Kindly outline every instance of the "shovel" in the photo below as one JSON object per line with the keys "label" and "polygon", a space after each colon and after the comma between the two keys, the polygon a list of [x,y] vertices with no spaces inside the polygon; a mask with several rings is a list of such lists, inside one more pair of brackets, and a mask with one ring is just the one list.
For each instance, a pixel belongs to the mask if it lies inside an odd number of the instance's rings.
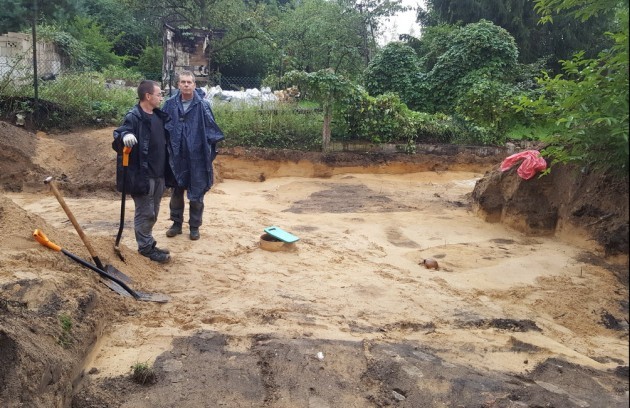
{"label": "shovel", "polygon": [[[105,281],[107,285],[118,293],[125,292],[127,296],[132,296],[135,300],[142,301],[149,301],[161,303],[165,303],[169,300],[168,296],[161,294],[155,294],[136,291],[132,289],[123,281],[84,260],[60,247],[49,240],[42,231],[36,229],[33,233],[34,238],[42,245],[54,250],[62,253],[83,266],[99,274]],[[115,289],[112,285],[117,285],[120,289]]]}
{"label": "shovel", "polygon": [[121,238],[124,226],[125,207],[126,197],[126,172],[128,165],[129,159],[129,155],[131,151],[131,147],[123,147],[122,168],[122,176],[123,182],[121,192],[122,190],[121,207],[119,228],[116,239],[114,247],[115,252],[124,263],[125,260],[120,250],[119,245]]}
{"label": "shovel", "polygon": [[98,268],[107,272],[110,276],[114,276],[118,279],[127,283],[132,283],[131,278],[110,264],[104,266],[94,250],[87,237],[70,210],[57,187],[51,175],[44,180],[44,183],[49,185],[53,193],[62,207],[86,247],[96,266]]}

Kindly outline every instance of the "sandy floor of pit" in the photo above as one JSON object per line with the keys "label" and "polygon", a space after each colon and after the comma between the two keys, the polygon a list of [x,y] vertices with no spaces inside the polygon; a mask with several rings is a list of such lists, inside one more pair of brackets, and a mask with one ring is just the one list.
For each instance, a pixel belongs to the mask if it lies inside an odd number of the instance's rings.
{"label": "sandy floor of pit", "polygon": [[[549,357],[558,357],[577,364],[605,370],[629,363],[627,331],[609,330],[602,323],[602,313],[617,313],[625,296],[614,277],[605,268],[580,261],[589,244],[565,243],[554,237],[529,237],[498,224],[489,224],[469,213],[466,197],[481,174],[466,172],[427,172],[402,175],[343,174],[324,179],[284,177],[258,182],[224,180],[207,195],[201,241],[188,240],[186,225],[183,235],[168,239],[163,235],[168,226],[168,197],[164,198],[155,233],[159,245],[170,248],[174,261],[167,265],[151,265],[155,272],[150,282],[134,282],[146,290],[167,294],[171,299],[167,304],[141,303],[129,315],[117,317],[115,324],[107,328],[85,368],[96,367],[95,379],[126,374],[134,363],[149,362],[172,347],[173,340],[205,329],[230,335],[229,350],[244,351],[250,344],[238,341],[252,334],[269,333],[279,337],[348,340],[417,341],[438,351],[444,360],[473,367],[516,373],[525,371]],[[116,198],[65,198],[88,236],[113,239],[117,231],[120,203]],[[39,215],[56,228],[74,231],[52,194],[6,193],[9,198],[28,211]],[[257,242],[265,227],[276,225],[301,238],[290,250],[278,252],[261,251]],[[540,330],[508,331],[482,324],[493,319],[509,319],[534,322]],[[132,226],[133,201],[129,199],[122,249],[128,258],[136,257]],[[532,345],[536,351],[516,352],[508,346],[516,341]],[[440,271],[425,269],[419,262],[430,257],[439,261]]]}

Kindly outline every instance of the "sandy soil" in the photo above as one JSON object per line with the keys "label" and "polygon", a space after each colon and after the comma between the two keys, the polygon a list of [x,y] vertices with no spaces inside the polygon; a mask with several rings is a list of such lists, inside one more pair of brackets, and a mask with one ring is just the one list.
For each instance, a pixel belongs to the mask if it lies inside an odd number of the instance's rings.
{"label": "sandy soil", "polygon": [[[197,407],[204,406],[331,407],[404,406],[409,407],[506,406],[608,407],[628,405],[628,289],[611,272],[620,262],[603,258],[591,241],[529,236],[499,224],[486,223],[471,212],[469,196],[488,164],[452,167],[447,171],[398,172],[395,165],[332,171],[327,178],[312,178],[312,163],[284,163],[303,177],[275,177],[279,165],[220,155],[218,165],[223,180],[207,195],[201,241],[190,241],[186,234],[167,239],[168,197],[164,198],[155,232],[159,246],[170,248],[174,261],[162,267],[136,254],[132,227],[133,201],[128,199],[122,249],[126,264],[113,253],[121,200],[112,190],[114,153],[109,146],[111,128],[80,135],[39,135],[31,145],[16,148],[15,156],[33,147],[31,182],[3,192],[5,238],[0,239],[0,283],[4,302],[22,302],[25,309],[39,313],[51,304],[51,291],[65,300],[55,311],[82,310],[81,298],[95,292],[94,321],[89,325],[74,313],[78,331],[93,332],[92,339],[73,351],[81,356],[72,391],[59,404],[76,407]],[[169,303],[135,302],[98,285],[96,275],[30,239],[32,226],[38,224],[51,238],[83,258],[91,259],[57,201],[37,179],[46,172],[58,176],[67,203],[104,260],[133,278],[132,287],[169,296]],[[300,241],[277,252],[263,251],[258,244],[264,228],[275,225],[298,236]],[[130,367],[147,362],[157,371],[157,383],[140,387],[129,381]],[[439,270],[427,269],[420,263],[427,257],[439,261]],[[224,177],[254,166],[248,177]],[[7,406],[20,406],[18,402],[6,400]],[[11,335],[7,321],[0,321]]]}

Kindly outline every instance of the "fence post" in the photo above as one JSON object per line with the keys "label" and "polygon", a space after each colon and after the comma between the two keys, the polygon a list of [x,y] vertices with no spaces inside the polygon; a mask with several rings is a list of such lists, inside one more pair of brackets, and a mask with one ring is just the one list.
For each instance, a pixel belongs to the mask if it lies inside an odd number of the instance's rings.
{"label": "fence post", "polygon": [[171,97],[173,93],[172,88],[173,90],[173,76],[175,75],[174,64],[172,61],[168,63],[167,71],[168,70],[168,78],[169,85],[168,83],[169,89],[169,97]]}
{"label": "fence post", "polygon": [[33,72],[34,100],[34,110],[32,116],[33,125],[37,128],[38,104],[38,82],[37,59],[37,46],[36,29],[38,9],[37,6],[37,0],[33,0],[34,11],[33,12],[32,35],[33,46],[32,44],[33,51]]}

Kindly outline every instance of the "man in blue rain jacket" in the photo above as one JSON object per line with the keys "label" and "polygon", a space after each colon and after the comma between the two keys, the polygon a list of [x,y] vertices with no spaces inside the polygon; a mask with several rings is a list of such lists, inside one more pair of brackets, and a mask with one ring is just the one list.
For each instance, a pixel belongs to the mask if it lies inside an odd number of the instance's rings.
{"label": "man in blue rain jacket", "polygon": [[209,103],[203,99],[203,91],[196,90],[195,75],[189,71],[182,71],[179,75],[178,87],[180,91],[164,103],[163,109],[169,116],[171,120],[165,124],[170,136],[170,152],[172,152],[171,162],[177,185],[173,185],[173,191],[170,202],[170,218],[173,222],[172,226],[166,232],[167,237],[173,237],[182,233],[185,206],[184,191],[186,191],[189,202],[189,217],[190,239],[197,241],[200,237],[199,228],[202,224],[204,205],[204,196],[213,184],[213,168],[212,164],[217,154],[217,143],[224,139],[224,135],[216,123]]}

